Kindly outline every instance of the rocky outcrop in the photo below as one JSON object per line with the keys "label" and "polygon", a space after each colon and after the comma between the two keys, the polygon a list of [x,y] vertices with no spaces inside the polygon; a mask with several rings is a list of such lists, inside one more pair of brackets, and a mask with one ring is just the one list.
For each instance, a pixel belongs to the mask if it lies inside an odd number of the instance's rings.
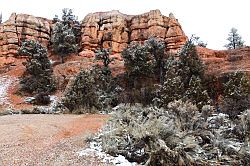
{"label": "rocky outcrop", "polygon": [[18,47],[20,46],[22,41],[26,39],[34,39],[40,41],[43,45],[47,47],[49,42],[50,36],[50,21],[44,18],[36,17],[30,15],[24,14],[19,14],[13,13],[7,21],[1,24],[0,25],[0,56],[8,57],[16,55]]}
{"label": "rocky outcrop", "polygon": [[[115,73],[120,73],[124,70],[123,61],[119,53],[131,42],[143,42],[151,36],[157,37],[165,42],[168,50],[169,51],[175,52],[186,42],[187,38],[178,21],[171,12],[168,17],[161,14],[159,10],[154,10],[140,15],[129,15],[123,14],[118,11],[101,12],[88,14],[82,21],[82,34],[81,38],[82,50],[79,54],[79,58],[84,59],[94,65],[94,50],[99,47],[112,48],[114,54],[115,60],[112,65],[114,66]],[[19,65],[20,58],[18,61],[15,57],[18,48],[23,40],[28,39],[35,39],[40,41],[45,46],[49,48],[49,43],[52,24],[52,21],[47,19],[24,14],[17,14],[13,13],[8,20],[0,25],[0,74],[8,71],[15,66]],[[213,74],[221,74],[224,72],[228,72],[238,70],[242,70],[250,73],[250,49],[249,47],[233,50],[224,50],[220,51],[212,50],[206,48],[198,47],[198,53],[207,65],[207,72]]]}
{"label": "rocky outcrop", "polygon": [[185,44],[187,38],[181,27],[181,26],[171,13],[169,17],[167,17],[162,15],[159,10],[153,10],[149,12],[139,15],[132,16],[123,14],[118,11],[92,13],[86,16],[82,22],[82,45],[84,49],[94,50],[99,47],[109,48],[111,47],[113,52],[120,53],[131,42],[142,42],[146,40],[152,36],[157,37],[164,41],[165,41],[168,51],[176,51]]}
{"label": "rocky outcrop", "polygon": [[[129,15],[123,14],[118,11],[101,12],[88,14],[82,21],[82,33],[81,42],[82,46],[81,50],[89,50],[94,51],[97,47],[112,48],[114,53],[120,53],[131,42],[143,42],[152,36],[157,37],[166,42],[168,51],[176,51],[185,43],[187,39],[177,19],[175,19],[172,13],[167,17],[161,14],[159,10],[153,10],[149,12],[139,15]],[[23,40],[28,39],[35,39],[41,42],[46,48],[49,44],[51,28],[51,20],[46,19],[25,14],[19,14],[13,13],[8,20],[0,25],[0,57],[12,57],[16,55],[18,48]]]}
{"label": "rocky outcrop", "polygon": [[233,50],[213,50],[201,47],[197,47],[197,49],[198,53],[206,65],[207,69],[206,70],[208,74],[216,75],[220,75],[224,73],[232,72],[236,71],[240,71],[248,73],[250,79],[250,47],[241,48]]}

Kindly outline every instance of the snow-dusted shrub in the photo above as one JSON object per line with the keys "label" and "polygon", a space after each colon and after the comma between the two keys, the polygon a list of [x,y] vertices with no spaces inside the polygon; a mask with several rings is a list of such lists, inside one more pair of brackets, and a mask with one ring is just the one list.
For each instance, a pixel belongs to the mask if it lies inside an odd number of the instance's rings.
{"label": "snow-dusted shrub", "polygon": [[249,132],[249,109],[240,115],[241,120],[231,120],[227,114],[218,114],[206,113],[213,110],[213,106],[203,106],[201,114],[198,110],[196,106],[188,102],[178,101],[170,102],[167,109],[152,107],[143,107],[140,105],[129,106],[131,105],[119,105],[99,137],[101,141],[102,146],[105,151],[114,156],[121,155],[125,156],[128,160],[137,162],[143,164],[155,166],[160,165],[166,166],[171,165],[181,166],[182,165],[243,165],[249,162],[250,157]]}
{"label": "snow-dusted shrub", "polygon": [[132,161],[140,162],[144,162],[149,156],[150,142],[156,139],[161,139],[167,141],[170,147],[176,139],[172,138],[175,129],[170,127],[175,125],[173,125],[171,120],[166,114],[169,114],[162,109],[150,107],[145,108],[140,105],[129,106],[127,105],[125,106],[121,106],[112,117],[103,131],[102,141],[104,150],[111,154],[119,154],[123,155],[127,158]]}

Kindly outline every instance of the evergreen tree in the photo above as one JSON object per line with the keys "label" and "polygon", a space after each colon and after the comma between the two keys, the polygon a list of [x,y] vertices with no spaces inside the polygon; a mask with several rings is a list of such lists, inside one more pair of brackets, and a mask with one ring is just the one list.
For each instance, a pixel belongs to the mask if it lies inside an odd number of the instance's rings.
{"label": "evergreen tree", "polygon": [[239,100],[243,98],[246,98],[250,93],[250,83],[247,77],[247,75],[242,72],[241,72],[235,71],[237,72],[231,73],[227,76],[228,81],[224,84],[224,96],[230,98],[236,99]]}
{"label": "evergreen tree", "polygon": [[195,35],[192,35],[191,38],[193,38],[193,41],[195,45],[206,48],[207,45],[208,44],[203,41],[199,39],[201,38]]}
{"label": "evergreen tree", "polygon": [[21,80],[20,82],[21,86],[21,90],[30,93],[50,92],[54,90],[55,90],[55,85],[52,76],[52,70],[50,62],[48,58],[48,53],[46,48],[41,45],[38,41],[30,40],[29,40],[22,42],[21,46],[18,50],[18,54],[23,56],[27,56],[27,62],[23,64],[25,65],[26,69],[24,76]]}
{"label": "evergreen tree", "polygon": [[197,52],[196,47],[194,44],[194,41],[195,39],[191,37],[192,38],[188,40],[181,50],[179,54],[180,60],[180,68],[182,69],[181,74],[180,72],[182,79],[183,77],[184,86],[187,87],[189,83],[191,78],[193,75],[198,77],[201,79],[205,78],[204,77],[204,71],[205,71],[203,62],[201,60]]}
{"label": "evergreen tree", "polygon": [[160,90],[160,95],[159,99],[163,106],[167,106],[169,102],[176,100],[181,99],[185,101],[190,101],[194,103],[201,109],[203,105],[210,103],[210,99],[204,85],[202,81],[204,78],[204,66],[197,53],[196,48],[193,41],[195,39],[191,38],[183,47],[179,54],[179,59],[174,59],[173,57],[169,58],[166,64],[166,71],[165,80],[163,85]]}
{"label": "evergreen tree", "polygon": [[225,84],[224,85],[223,97],[222,104],[222,111],[229,114],[231,118],[232,117],[236,117],[240,112],[244,111],[249,108],[250,108],[250,83],[246,75],[247,74],[245,74],[241,72],[233,72],[235,73],[231,73],[227,76],[227,80]]}
{"label": "evergreen tree", "polygon": [[128,48],[127,48],[122,51],[122,57],[124,58],[125,64],[124,64],[129,77],[135,77],[148,76],[152,74],[153,74],[153,70],[154,66],[152,61],[153,57],[149,54],[148,49],[143,45],[141,45],[137,43],[133,43],[131,44],[130,44]]}
{"label": "evergreen tree", "polygon": [[97,49],[95,53],[95,59],[97,60],[101,60],[103,64],[103,69],[102,67],[103,73],[103,74],[107,75],[105,76],[111,75],[111,71],[109,65],[114,59],[112,58],[110,58],[110,51],[111,53],[110,49],[100,48],[102,49]]}
{"label": "evergreen tree", "polygon": [[57,15],[53,20],[55,24],[52,29],[52,33],[51,37],[52,47],[54,52],[60,55],[63,64],[64,60],[64,57],[71,53],[74,53],[78,51],[78,45],[80,40],[81,30],[80,23],[78,22],[71,9],[64,9],[63,8],[62,13],[63,11],[62,20],[58,19]]}
{"label": "evergreen tree", "polygon": [[196,47],[194,43],[196,39],[193,35],[186,43],[183,47],[179,54],[180,60],[180,68],[179,73],[182,79],[184,85],[185,91],[183,95],[183,99],[185,100],[189,100],[193,102],[197,105],[197,107],[201,109],[203,105],[208,104],[210,103],[210,99],[204,85],[203,81],[205,78],[204,74],[205,70],[204,65],[199,56],[197,52]]}
{"label": "evergreen tree", "polygon": [[178,64],[179,62],[172,57],[170,57],[166,62],[166,72],[164,82],[162,86],[156,91],[156,96],[157,96],[154,100],[158,106],[167,108],[168,103],[172,102],[173,101],[178,100],[183,98],[183,94],[185,90],[184,88],[184,84],[183,84],[182,79],[179,74],[178,76],[179,68]]}
{"label": "evergreen tree", "polygon": [[96,49],[95,58],[97,60],[101,60],[103,64],[103,66],[96,65],[93,70],[94,70],[95,74],[95,81],[97,88],[98,100],[100,104],[101,109],[104,110],[105,110],[111,106],[116,106],[118,103],[118,98],[119,94],[122,90],[117,84],[115,79],[112,75],[109,65],[113,60],[114,62],[114,58],[110,58],[111,49],[100,48],[102,49]]}
{"label": "evergreen tree", "polygon": [[228,36],[227,40],[230,42],[224,46],[229,49],[233,49],[240,48],[244,46],[244,41],[243,41],[241,36],[236,32],[239,31],[235,28],[232,28],[229,33]]}
{"label": "evergreen tree", "polygon": [[165,70],[164,71],[165,61],[164,57],[165,53],[165,43],[156,39],[157,38],[151,37],[145,43],[145,47],[146,47],[148,51],[154,59],[153,58],[154,62],[155,74],[158,75],[159,75],[159,80],[161,85],[162,85],[164,80],[164,76]]}
{"label": "evergreen tree", "polygon": [[86,108],[88,109],[94,107],[98,108],[98,98],[96,94],[95,80],[93,76],[92,70],[88,71],[89,70],[81,70],[79,73],[71,83],[70,81],[70,85],[68,89],[66,89],[65,94],[62,99],[62,105],[66,107],[70,112],[72,112],[77,109]]}
{"label": "evergreen tree", "polygon": [[159,81],[163,84],[164,77],[165,73],[164,66],[165,68],[165,46],[164,42],[161,41],[153,37],[151,37],[142,45],[143,44],[134,43],[130,44],[129,47],[123,50],[122,55],[124,59],[125,63],[125,66],[130,77],[131,76],[138,77],[145,76],[149,76],[153,74],[159,76]]}
{"label": "evergreen tree", "polygon": [[186,101],[190,101],[196,104],[197,107],[201,109],[204,105],[206,105],[210,104],[210,98],[207,92],[202,84],[202,82],[200,78],[196,76],[193,75],[190,80],[188,87],[185,91],[183,98]]}

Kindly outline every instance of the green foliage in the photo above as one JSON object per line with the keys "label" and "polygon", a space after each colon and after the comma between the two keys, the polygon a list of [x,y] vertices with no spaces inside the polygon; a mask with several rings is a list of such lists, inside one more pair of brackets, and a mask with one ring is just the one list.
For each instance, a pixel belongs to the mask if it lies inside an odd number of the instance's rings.
{"label": "green foliage", "polygon": [[241,36],[236,32],[239,31],[235,28],[232,28],[229,33],[228,36],[227,40],[230,42],[223,47],[225,47],[229,49],[234,49],[244,47],[244,41],[243,41]]}
{"label": "green foliage", "polygon": [[148,48],[143,45],[141,45],[137,43],[132,43],[127,48],[122,51],[122,57],[124,58],[126,70],[129,76],[129,77],[133,77],[148,76],[152,74],[153,74],[153,66],[152,59],[153,59],[148,52]]}
{"label": "green foliage", "polygon": [[23,42],[21,47],[18,50],[18,54],[23,56],[27,56],[27,62],[24,63],[26,70],[24,75],[20,82],[21,86],[21,90],[30,93],[51,92],[55,89],[55,85],[54,81],[52,77],[52,70],[50,62],[48,58],[48,53],[46,48],[42,46],[39,42],[32,40],[28,40]]}
{"label": "green foliage", "polygon": [[142,45],[137,43],[133,43],[129,45],[129,47],[123,50],[122,55],[124,59],[125,63],[126,71],[128,72],[129,76],[138,77],[148,77],[153,75],[151,74],[156,74],[154,75],[159,76],[159,80],[162,84],[163,82],[165,62],[165,43],[153,37],[151,37]]}
{"label": "green foliage", "polygon": [[210,103],[210,99],[204,85],[202,81],[205,77],[204,76],[204,66],[197,53],[195,46],[193,42],[194,38],[191,38],[183,47],[179,55],[180,58],[178,60],[170,57],[165,64],[166,71],[165,80],[163,84],[157,93],[157,97],[153,100],[158,101],[159,106],[166,107],[169,102],[176,100],[182,99],[185,101],[190,101],[196,104],[200,110],[202,106]]}
{"label": "green foliage", "polygon": [[108,108],[116,106],[118,103],[119,93],[123,90],[117,84],[111,73],[110,68],[97,66],[94,66],[93,73],[95,79],[96,93],[98,97],[99,109],[103,111],[107,111],[108,109]]}
{"label": "green foliage", "polygon": [[128,106],[130,105],[119,105],[99,136],[95,141],[101,141],[103,150],[114,156],[121,155],[125,156],[130,161],[134,161],[140,164],[150,166],[161,165],[165,166],[172,165],[180,166],[181,165],[243,165],[248,162],[249,146],[249,137],[250,111],[248,110],[240,115],[241,119],[235,121],[228,119],[228,115],[222,114],[212,115],[213,107],[207,105],[202,107],[202,113],[199,113],[198,108],[190,102],[184,102],[180,100],[169,103],[166,109],[153,107],[143,107],[140,105]]}
{"label": "green foliage", "polygon": [[162,41],[160,41],[155,38],[151,37],[144,44],[147,49],[149,53],[153,58],[153,60],[155,71],[154,71],[156,75],[159,75],[159,79],[161,84],[163,83],[164,79],[164,75],[165,69],[164,71],[165,63],[165,43]]}
{"label": "green foliage", "polygon": [[111,71],[109,65],[114,59],[111,59],[110,56],[111,51],[110,49],[106,49],[102,48],[103,49],[97,49],[95,55],[95,59],[97,60],[101,60],[103,64],[102,70],[102,74],[106,75],[107,77],[107,78],[111,76]]}
{"label": "green foliage", "polygon": [[236,71],[237,72],[230,73],[228,74],[227,79],[228,79],[226,83],[224,85],[224,96],[228,98],[231,98],[239,100],[243,98],[246,98],[250,93],[250,84],[249,79],[248,79],[246,74],[245,73]]}
{"label": "green foliage", "polygon": [[98,109],[98,98],[96,94],[95,79],[94,79],[92,70],[89,71],[85,70],[81,70],[77,76],[75,78],[70,84],[69,88],[68,89],[67,88],[64,96],[62,99],[62,104],[71,112],[72,112],[77,109],[84,108],[88,109],[93,107],[97,107]]}
{"label": "green foliage", "polygon": [[78,45],[80,40],[81,30],[80,24],[76,19],[71,9],[64,9],[63,8],[62,13],[63,11],[62,20],[58,19],[57,15],[53,20],[55,24],[52,29],[52,32],[51,39],[53,51],[61,56],[62,62],[63,64],[64,60],[63,61],[64,57],[71,53],[73,53],[77,52],[79,48]]}
{"label": "green foliage", "polygon": [[230,117],[234,118],[235,117],[241,112],[246,110],[246,109],[250,108],[250,83],[246,75],[247,74],[245,74],[241,72],[236,72],[232,73],[229,73],[226,77],[227,81],[224,85],[223,97],[222,106],[223,113],[224,112],[230,115]]}
{"label": "green foliage", "polygon": [[207,92],[202,84],[201,80],[200,78],[193,75],[190,80],[188,87],[185,92],[184,95],[183,99],[185,100],[189,100],[193,102],[197,105],[197,107],[201,109],[204,105],[210,104],[210,98]]}
{"label": "green foliage", "polygon": [[193,40],[194,44],[199,46],[202,47],[206,48],[207,44],[208,43],[206,43],[199,39],[201,38],[195,35],[193,35],[190,37],[194,39]]}
{"label": "green foliage", "polygon": [[165,46],[164,42],[152,37],[151,37],[143,44],[131,43],[128,48],[124,49],[122,53],[125,63],[126,73],[127,71],[127,83],[129,88],[128,90],[127,97],[130,103],[139,102],[143,104],[147,104],[152,103],[152,99],[156,96],[154,92],[155,90],[154,84],[158,82],[162,85],[164,81],[166,57],[165,50]]}
{"label": "green foliage", "polygon": [[171,57],[167,60],[166,65],[166,71],[165,80],[162,87],[161,85],[156,92],[156,97],[154,100],[156,103],[155,104],[161,107],[167,107],[168,103],[172,101],[181,99],[183,97],[184,89],[184,84],[183,84],[181,76],[180,77],[178,73],[179,71],[179,61],[176,60],[172,57]]}
{"label": "green foliage", "polygon": [[93,108],[102,111],[106,111],[106,109],[112,106],[116,106],[118,101],[118,94],[121,90],[116,84],[111,74],[107,75],[105,71],[99,66],[95,66],[93,69],[89,70],[81,70],[80,72],[70,84],[69,82],[68,90],[67,88],[61,104],[65,107],[71,112],[75,112],[75,110],[78,110],[83,109],[83,111],[87,112],[88,110]]}
{"label": "green foliage", "polygon": [[196,48],[194,44],[194,39],[192,38],[190,38],[182,48],[179,54],[180,60],[180,67],[182,70],[182,72],[180,73],[183,79],[185,86],[186,87],[189,83],[190,80],[193,75],[201,78],[202,80],[204,77],[204,71],[205,71],[203,62],[201,60],[196,50]]}
{"label": "green foliage", "polygon": [[103,48],[101,49],[97,49],[95,53],[95,59],[97,60],[101,60],[103,62],[103,66],[108,68],[110,63],[114,60],[112,59],[110,59],[110,55],[111,51],[112,50]]}

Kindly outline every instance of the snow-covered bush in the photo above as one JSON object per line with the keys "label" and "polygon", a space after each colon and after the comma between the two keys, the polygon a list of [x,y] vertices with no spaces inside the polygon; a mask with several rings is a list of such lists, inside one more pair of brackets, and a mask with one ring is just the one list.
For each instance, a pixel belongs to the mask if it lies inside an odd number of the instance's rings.
{"label": "snow-covered bush", "polygon": [[227,114],[214,114],[207,112],[215,109],[209,105],[203,106],[201,114],[196,106],[188,102],[178,101],[170,102],[167,109],[152,107],[144,107],[140,105],[120,105],[116,107],[115,111],[110,120],[102,131],[97,140],[101,142],[102,148],[108,153],[115,156],[122,155],[126,157],[129,161],[135,161],[141,164],[150,165],[164,165],[162,166],[174,165],[178,166],[185,165],[244,165],[250,161],[249,128],[249,124],[250,114],[248,110],[241,114],[241,120],[231,120]]}

